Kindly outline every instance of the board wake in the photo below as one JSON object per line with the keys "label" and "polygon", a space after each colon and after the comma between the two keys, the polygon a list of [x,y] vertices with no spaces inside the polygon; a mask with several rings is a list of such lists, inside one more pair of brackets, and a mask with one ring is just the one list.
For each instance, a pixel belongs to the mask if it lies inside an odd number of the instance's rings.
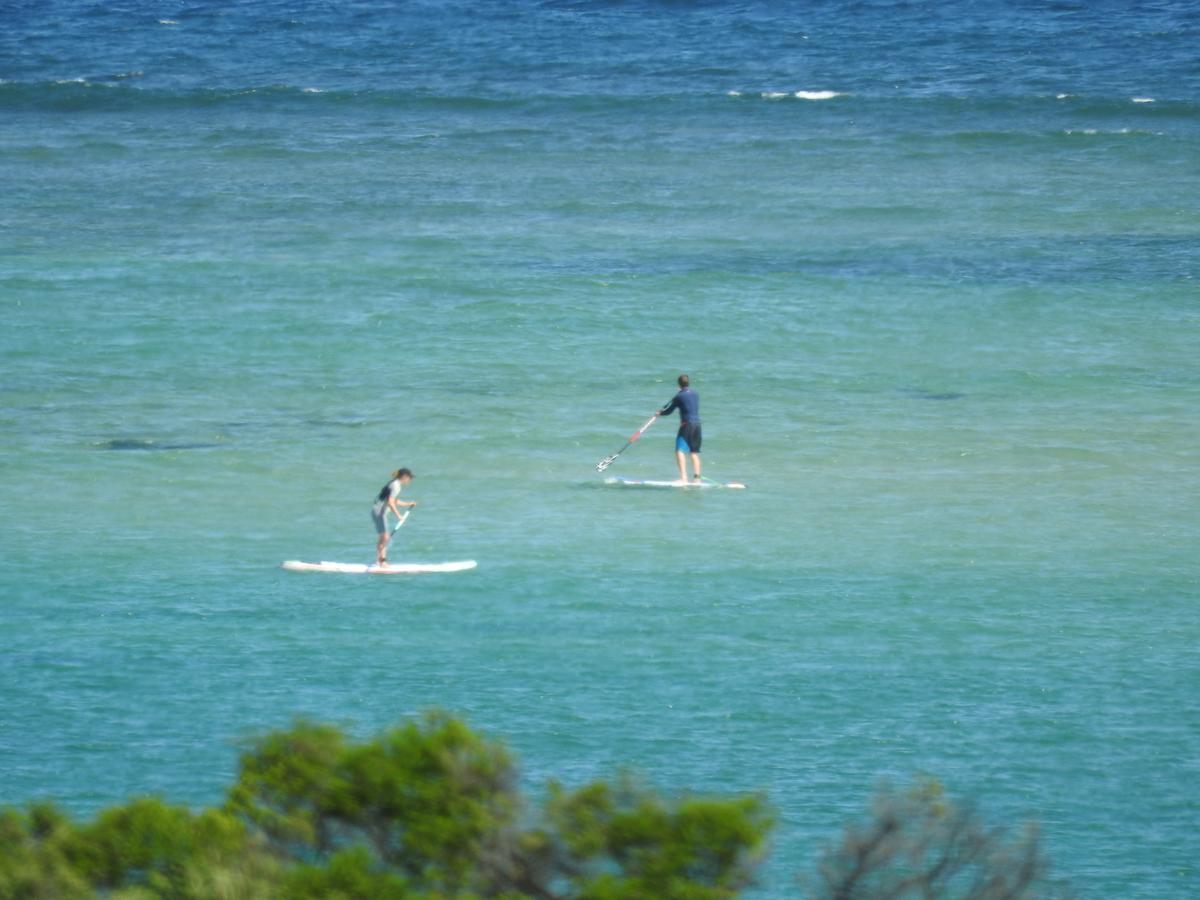
{"label": "board wake", "polygon": [[326,561],[314,563],[290,560],[282,563],[282,568],[290,571],[380,575],[394,575],[459,572],[475,568],[477,564],[475,560],[468,560],[437,563],[392,563],[386,566]]}
{"label": "board wake", "polygon": [[605,484],[609,484],[630,487],[655,488],[670,488],[688,490],[719,488],[736,489],[745,489],[746,485],[739,482],[722,482],[709,479],[704,479],[698,482],[684,482],[676,481],[632,479],[620,477],[610,477],[605,480]]}

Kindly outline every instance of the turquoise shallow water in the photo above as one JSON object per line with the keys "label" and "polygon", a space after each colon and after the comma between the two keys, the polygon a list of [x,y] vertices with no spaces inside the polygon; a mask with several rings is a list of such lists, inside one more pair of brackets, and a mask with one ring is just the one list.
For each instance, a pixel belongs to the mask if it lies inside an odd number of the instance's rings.
{"label": "turquoise shallow water", "polygon": [[[1078,9],[1001,6],[895,45],[870,8],[822,5],[799,22],[759,6],[549,5],[512,14],[452,6],[441,26],[412,13],[217,11],[204,6],[132,18],[65,2],[54,27],[33,6],[10,18],[0,96],[2,358],[0,472],[6,566],[0,576],[0,801],[53,797],[80,815],[148,790],[194,804],[215,802],[232,775],[240,738],[304,713],[367,731],[436,705],[513,744],[531,789],[553,775],[576,783],[631,766],[664,789],[766,790],[781,818],[759,896],[779,898],[880,782],[931,773],[1001,823],[1038,819],[1057,870],[1087,896],[1194,896],[1200,745],[1197,513],[1197,91],[1183,6],[1161,3],[1137,22]],[[689,371],[703,399],[706,473],[748,483],[747,492],[639,492],[603,487],[593,468],[669,397],[678,372]],[[369,499],[396,466],[412,466],[420,507],[398,537],[397,558],[479,560],[472,573],[419,579],[356,579],[286,574],[281,559],[369,559]],[[612,467],[615,475],[669,478],[673,427],[659,422]]]}

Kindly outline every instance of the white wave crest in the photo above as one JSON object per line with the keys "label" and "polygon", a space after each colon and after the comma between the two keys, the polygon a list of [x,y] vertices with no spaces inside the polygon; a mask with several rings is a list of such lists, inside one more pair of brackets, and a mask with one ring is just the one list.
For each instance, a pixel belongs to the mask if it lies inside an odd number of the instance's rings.
{"label": "white wave crest", "polygon": [[[825,90],[817,91],[797,90],[799,91],[764,91],[758,95],[763,99],[775,101],[789,99],[796,99],[808,101],[822,101],[844,96],[842,92]],[[741,91],[729,91],[726,95],[739,97],[743,95]]]}
{"label": "white wave crest", "polygon": [[1152,103],[1156,102],[1154,98],[1142,97],[1133,97],[1130,102],[1141,104],[1145,104]]}
{"label": "white wave crest", "polygon": [[1165,133],[1161,131],[1147,131],[1125,127],[1117,129],[1103,131],[1095,128],[1075,129],[1068,128],[1063,131],[1063,134],[1070,136],[1082,135],[1087,136],[1106,135],[1131,136],[1148,136],[1161,137]]}

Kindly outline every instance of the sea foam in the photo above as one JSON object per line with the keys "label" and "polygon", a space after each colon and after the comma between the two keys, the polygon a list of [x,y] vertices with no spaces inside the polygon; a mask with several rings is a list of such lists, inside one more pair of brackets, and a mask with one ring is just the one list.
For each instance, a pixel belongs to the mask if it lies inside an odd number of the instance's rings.
{"label": "sea foam", "polygon": [[[844,95],[840,92],[827,90],[821,91],[810,91],[801,90],[793,92],[779,91],[762,91],[759,96],[763,99],[774,100],[782,100],[792,98],[810,101],[819,101],[832,99]],[[742,96],[742,92],[734,91],[729,91],[727,96]]]}

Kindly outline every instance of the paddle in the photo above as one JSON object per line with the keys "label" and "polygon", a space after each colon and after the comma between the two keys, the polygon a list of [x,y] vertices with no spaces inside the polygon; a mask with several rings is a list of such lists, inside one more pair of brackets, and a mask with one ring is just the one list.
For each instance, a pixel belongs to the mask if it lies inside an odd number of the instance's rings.
{"label": "paddle", "polygon": [[623,447],[614,454],[603,459],[596,465],[596,471],[602,472],[610,466],[622,452],[632,445],[654,422],[659,417],[657,413],[649,419],[631,436]]}
{"label": "paddle", "polygon": [[395,525],[392,529],[389,535],[388,543],[390,546],[391,539],[405,522],[411,513],[411,506],[399,517]]}
{"label": "paddle", "polygon": [[405,522],[409,516],[412,508],[408,507],[403,514],[399,516],[395,525],[391,530],[388,536],[387,542],[384,546],[383,553],[386,557],[387,550],[390,548],[390,544],[395,534]]}

